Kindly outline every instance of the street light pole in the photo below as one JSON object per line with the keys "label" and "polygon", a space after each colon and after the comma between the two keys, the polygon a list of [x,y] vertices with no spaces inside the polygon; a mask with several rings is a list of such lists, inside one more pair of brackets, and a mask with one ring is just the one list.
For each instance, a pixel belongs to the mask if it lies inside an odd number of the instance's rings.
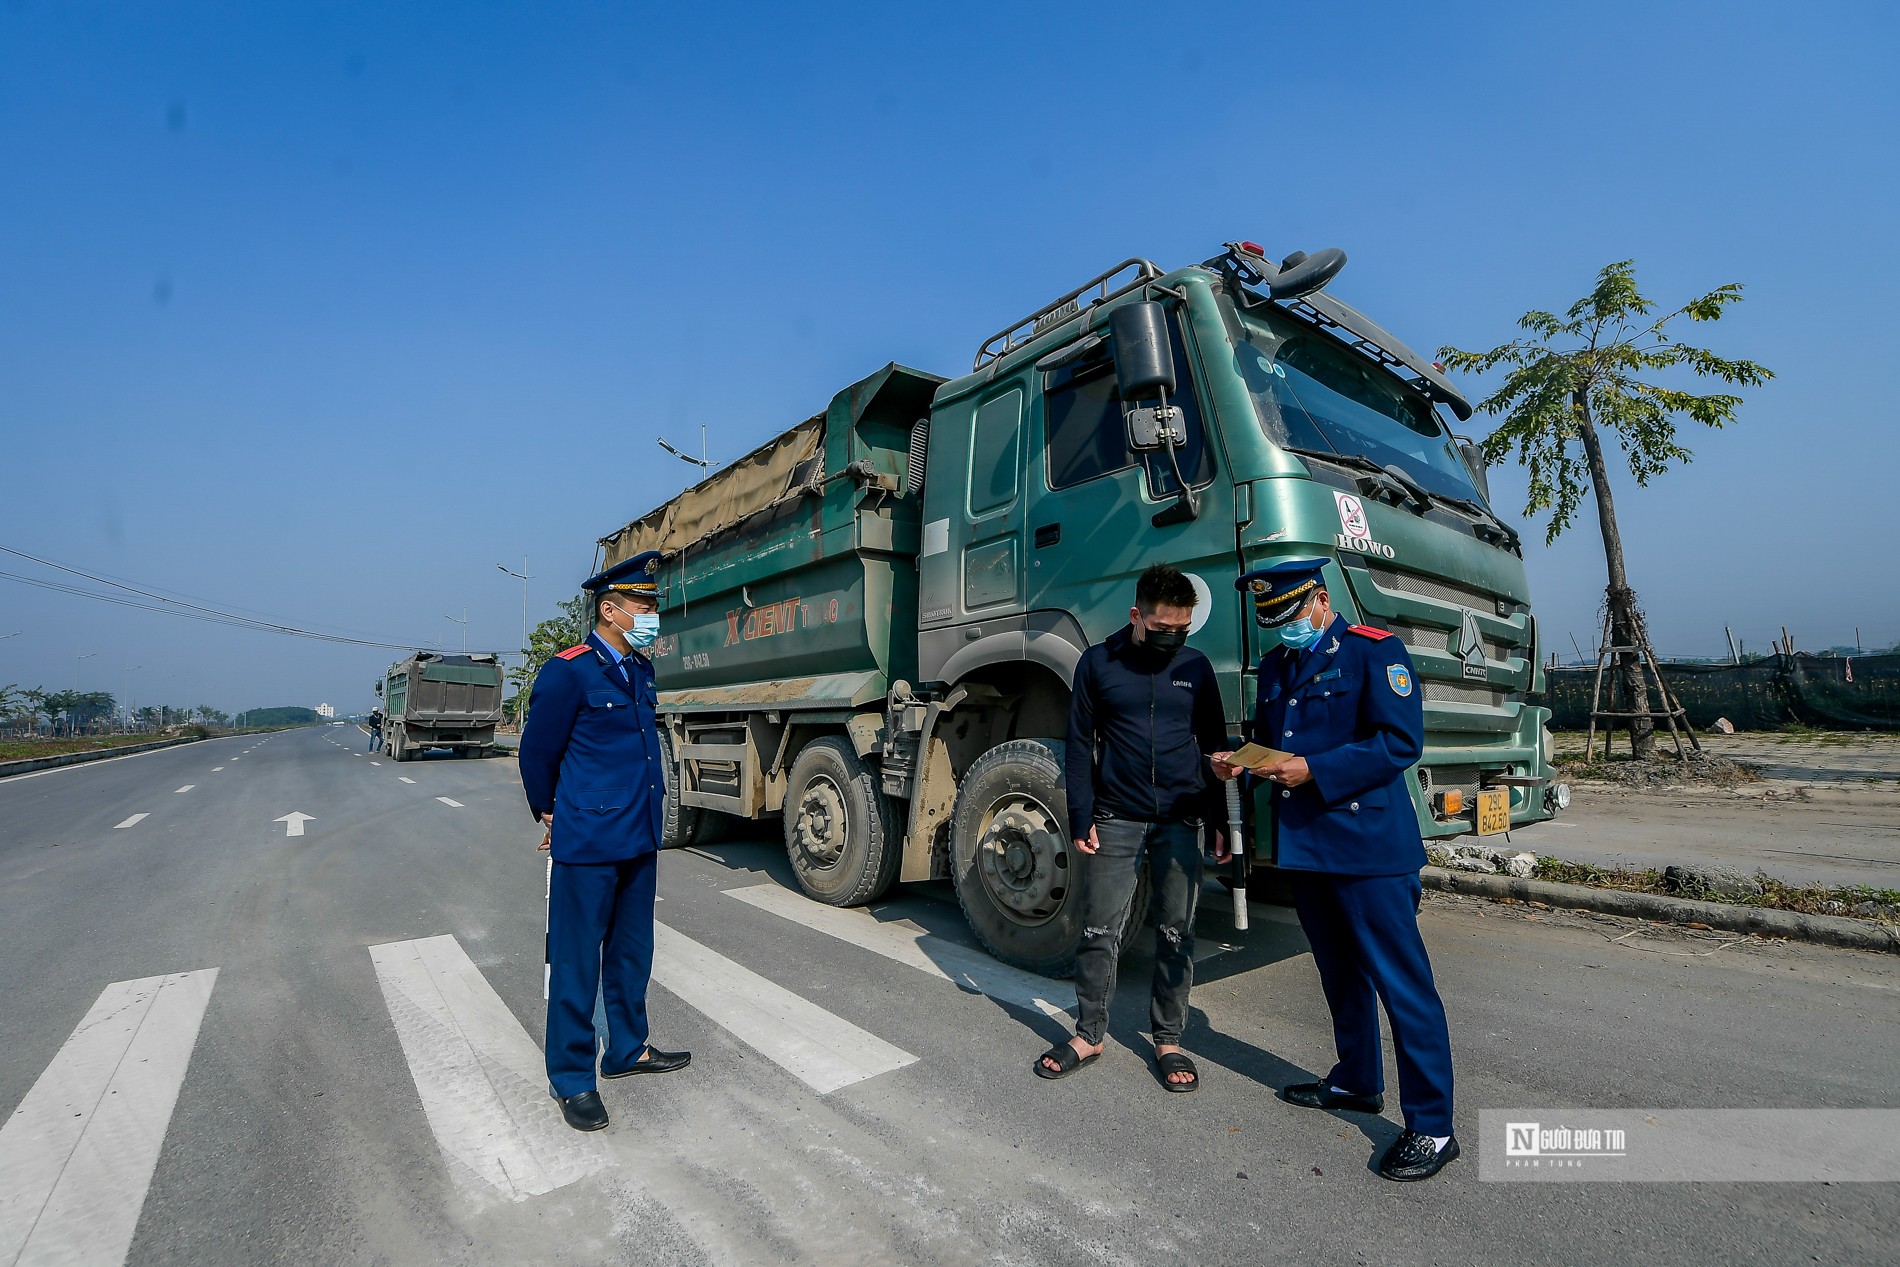
{"label": "street light pole", "polygon": [[83,655],[76,655],[74,702],[69,715],[69,733],[76,735],[76,728],[80,703],[79,699],[80,689],[80,663],[87,658],[92,658],[99,653],[87,653]]}
{"label": "street light pole", "polygon": [[522,627],[521,648],[525,666],[528,650],[528,581],[534,578],[528,571],[528,558],[524,553],[523,568],[519,573],[501,564],[497,564],[498,569],[511,577],[522,581]]}
{"label": "street light pole", "polygon": [[463,616],[459,618],[445,613],[444,618],[458,623],[462,626],[463,654],[467,654],[467,610],[465,606]]}

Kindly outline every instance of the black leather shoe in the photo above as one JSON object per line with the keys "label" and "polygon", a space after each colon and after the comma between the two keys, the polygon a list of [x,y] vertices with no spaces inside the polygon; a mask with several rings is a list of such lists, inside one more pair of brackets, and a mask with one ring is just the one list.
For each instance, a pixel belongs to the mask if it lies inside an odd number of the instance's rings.
{"label": "black leather shoe", "polygon": [[1279,1096],[1283,1101],[1297,1106],[1325,1110],[1341,1110],[1379,1115],[1383,1109],[1383,1094],[1363,1095],[1332,1090],[1328,1083],[1322,1082],[1290,1085],[1280,1091]]}
{"label": "black leather shoe", "polygon": [[1378,1173],[1388,1179],[1401,1182],[1417,1181],[1432,1177],[1446,1165],[1460,1156],[1460,1149],[1455,1137],[1449,1138],[1442,1148],[1436,1148],[1431,1137],[1407,1129],[1379,1162]]}
{"label": "black leather shoe", "polygon": [[555,1097],[559,1101],[563,1117],[569,1126],[579,1131],[594,1131],[604,1129],[609,1123],[608,1115],[597,1091],[590,1090],[570,1097]]}
{"label": "black leather shoe", "polygon": [[649,1046],[644,1049],[644,1057],[619,1070],[610,1070],[603,1065],[600,1072],[603,1077],[612,1079],[642,1074],[671,1072],[686,1067],[691,1061],[691,1052],[666,1052]]}

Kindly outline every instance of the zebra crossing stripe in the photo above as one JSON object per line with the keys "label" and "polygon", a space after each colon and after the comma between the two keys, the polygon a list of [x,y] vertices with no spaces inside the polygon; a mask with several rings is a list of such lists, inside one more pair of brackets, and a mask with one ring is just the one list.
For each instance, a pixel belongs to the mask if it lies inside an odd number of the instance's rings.
{"label": "zebra crossing stripe", "polygon": [[109,984],[0,1131],[0,1263],[122,1264],[127,1254],[218,972],[215,968]]}
{"label": "zebra crossing stripe", "polygon": [[542,1052],[452,935],[370,946],[376,975],[428,1122],[454,1183],[472,1201],[479,1205],[500,1197],[517,1202],[558,1189],[612,1164],[601,1140],[569,1129],[549,1093]]}
{"label": "zebra crossing stripe", "polygon": [[979,950],[928,933],[907,922],[883,922],[865,910],[833,908],[810,900],[779,885],[771,883],[726,890],[726,895],[778,916],[1005,1003],[1057,1017],[1077,1011],[1074,985],[1009,967]]}
{"label": "zebra crossing stripe", "polygon": [[918,1057],[869,1033],[666,926],[655,923],[654,981],[822,1095],[916,1062]]}

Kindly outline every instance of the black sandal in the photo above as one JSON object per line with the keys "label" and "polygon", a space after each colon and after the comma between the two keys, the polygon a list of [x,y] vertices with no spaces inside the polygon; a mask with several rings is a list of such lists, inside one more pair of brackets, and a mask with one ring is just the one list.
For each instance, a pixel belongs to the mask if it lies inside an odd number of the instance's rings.
{"label": "black sandal", "polygon": [[[1155,1063],[1159,1078],[1167,1091],[1174,1093],[1192,1093],[1199,1089],[1200,1081],[1198,1070],[1193,1061],[1182,1052],[1170,1052],[1156,1056]],[[1178,1073],[1192,1074],[1193,1081],[1182,1083],[1171,1081],[1171,1076]]]}
{"label": "black sandal", "polygon": [[[1084,1056],[1070,1043],[1065,1041],[1053,1047],[1038,1058],[1032,1067],[1037,1077],[1054,1080],[1063,1078],[1098,1059],[1102,1052]],[[1043,1060],[1053,1060],[1060,1067],[1056,1070],[1051,1070],[1044,1064]]]}

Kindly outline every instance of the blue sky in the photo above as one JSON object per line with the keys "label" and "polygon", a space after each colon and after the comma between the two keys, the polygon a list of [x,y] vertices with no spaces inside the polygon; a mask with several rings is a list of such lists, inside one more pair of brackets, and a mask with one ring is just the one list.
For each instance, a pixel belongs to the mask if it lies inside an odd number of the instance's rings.
{"label": "blue sky", "polygon": [[[1527,5],[653,6],[622,4],[69,4],[0,0],[0,438],[7,477],[0,545],[304,623],[459,648],[464,605],[473,647],[516,647],[521,589],[494,568],[529,558],[536,619],[585,576],[593,539],[676,492],[691,472],[657,450],[655,435],[735,457],[889,359],[954,374],[990,331],[1120,258],[1139,253],[1172,268],[1247,236],[1277,252],[1339,244],[1352,256],[1335,289],[1418,348],[1501,342],[1524,309],[1567,305],[1608,261],[1634,256],[1644,286],[1664,303],[1740,280],[1748,300],[1705,339],[1777,371],[1729,432],[1691,437],[1697,463],[1619,498],[1633,577],[1665,653],[1716,654],[1727,622],[1754,648],[1788,624],[1801,646],[1900,640],[1891,397],[1898,78],[1887,64],[1900,24],[1885,5]],[[0,582],[1,683],[70,685],[79,653],[83,686],[230,708],[292,702],[362,707],[388,653],[216,628]],[[1545,630],[1589,644],[1603,571],[1591,508],[1568,538],[1526,553]],[[1516,519],[1523,481],[1514,468],[1492,473],[1499,507]]]}

